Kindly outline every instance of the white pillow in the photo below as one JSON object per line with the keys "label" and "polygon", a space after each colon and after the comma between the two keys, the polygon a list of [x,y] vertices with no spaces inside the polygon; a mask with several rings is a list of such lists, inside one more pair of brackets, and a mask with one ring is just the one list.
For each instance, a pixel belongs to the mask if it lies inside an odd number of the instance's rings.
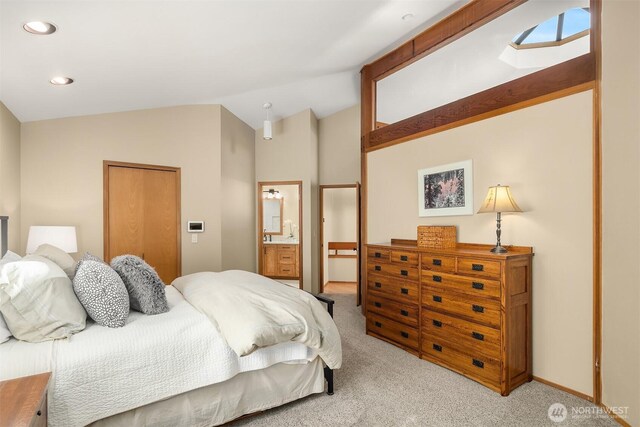
{"label": "white pillow", "polygon": [[[0,343],[4,343],[10,339],[12,335],[1,313],[0,314]],[[0,261],[0,271],[3,266],[9,263],[19,261],[22,257],[11,251],[7,251]]]}
{"label": "white pillow", "polygon": [[46,258],[35,255],[28,255],[20,261],[7,264],[0,269],[0,310],[13,336],[18,339],[30,342],[38,342],[69,337],[71,335],[84,329],[86,321],[86,312],[74,293],[71,282],[65,273],[58,265]]}
{"label": "white pillow", "polygon": [[69,254],[55,246],[47,244],[41,244],[33,254],[41,256],[50,260],[57,264],[66,274],[72,281],[74,276],[76,263],[74,259]]}

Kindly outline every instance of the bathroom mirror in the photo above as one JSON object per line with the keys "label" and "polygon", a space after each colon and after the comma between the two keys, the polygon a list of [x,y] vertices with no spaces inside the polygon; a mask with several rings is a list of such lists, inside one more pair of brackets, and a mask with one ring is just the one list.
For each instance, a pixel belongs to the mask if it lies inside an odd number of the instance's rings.
{"label": "bathroom mirror", "polygon": [[590,49],[590,16],[588,0],[530,0],[447,45],[378,81],[376,85],[376,129],[437,108],[485,90],[589,53]]}
{"label": "bathroom mirror", "polygon": [[264,234],[271,235],[283,235],[283,207],[284,201],[282,197],[276,198],[267,198],[263,198],[263,220]]}

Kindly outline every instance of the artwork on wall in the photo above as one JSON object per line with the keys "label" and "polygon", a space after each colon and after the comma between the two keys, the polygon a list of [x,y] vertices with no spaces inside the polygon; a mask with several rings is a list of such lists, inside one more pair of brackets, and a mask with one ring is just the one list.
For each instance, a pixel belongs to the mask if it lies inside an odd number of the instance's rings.
{"label": "artwork on wall", "polygon": [[473,183],[472,160],[468,160],[459,162],[418,170],[418,213],[420,217],[437,216],[473,215]]}

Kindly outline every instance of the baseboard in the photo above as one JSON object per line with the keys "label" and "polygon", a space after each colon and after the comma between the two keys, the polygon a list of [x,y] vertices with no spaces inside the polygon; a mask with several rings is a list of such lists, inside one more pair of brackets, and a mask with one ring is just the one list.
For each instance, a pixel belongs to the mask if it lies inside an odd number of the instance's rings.
{"label": "baseboard", "polygon": [[552,382],[533,375],[533,379],[538,382],[560,390],[570,394],[593,403],[593,398],[585,394],[569,388]]}
{"label": "baseboard", "polygon": [[605,410],[609,416],[622,426],[626,427],[630,427],[632,426],[618,415],[612,412],[610,408],[609,408],[605,405],[601,403],[597,405],[599,406]]}

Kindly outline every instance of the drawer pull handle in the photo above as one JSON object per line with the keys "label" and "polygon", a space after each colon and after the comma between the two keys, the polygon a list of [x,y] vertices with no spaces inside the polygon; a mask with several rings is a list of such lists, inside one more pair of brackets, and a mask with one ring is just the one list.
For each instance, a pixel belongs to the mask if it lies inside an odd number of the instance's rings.
{"label": "drawer pull handle", "polygon": [[484,265],[480,264],[472,264],[472,270],[475,271],[483,271],[484,269]]}
{"label": "drawer pull handle", "polygon": [[383,305],[379,302],[376,302],[374,303],[375,307],[381,308],[382,306]]}
{"label": "drawer pull handle", "polygon": [[482,306],[477,305],[473,305],[472,308],[474,312],[483,313],[484,313],[484,307]]}
{"label": "drawer pull handle", "polygon": [[479,282],[473,282],[472,284],[472,288],[479,290],[483,290],[484,288],[484,284]]}
{"label": "drawer pull handle", "polygon": [[408,276],[408,271],[406,270],[401,270],[400,273],[403,276]]}
{"label": "drawer pull handle", "polygon": [[476,359],[473,359],[473,365],[480,368],[484,368],[484,362],[481,361]]}
{"label": "drawer pull handle", "polygon": [[432,320],[432,324],[437,327],[439,328],[442,327],[442,322],[437,320]]}
{"label": "drawer pull handle", "polygon": [[400,257],[401,261],[408,261],[408,257],[409,256],[403,255]]}
{"label": "drawer pull handle", "polygon": [[437,344],[433,344],[432,347],[435,350],[439,352],[442,352],[442,346],[441,346]]}
{"label": "drawer pull handle", "polygon": [[433,301],[438,302],[442,302],[442,298],[443,297],[434,295],[433,297]]}
{"label": "drawer pull handle", "polygon": [[401,310],[400,312],[402,316],[407,316],[409,315],[408,311],[404,310]]}
{"label": "drawer pull handle", "polygon": [[37,412],[37,416],[41,416],[42,414],[41,410],[38,410]]}
{"label": "drawer pull handle", "polygon": [[406,288],[401,288],[401,294],[408,294],[409,292],[410,291]]}
{"label": "drawer pull handle", "polygon": [[401,336],[404,338],[409,338],[409,334],[407,332],[401,331]]}
{"label": "drawer pull handle", "polygon": [[375,267],[375,271],[381,271],[381,266],[377,265]]}
{"label": "drawer pull handle", "polygon": [[376,321],[375,324],[375,326],[380,328],[381,326],[382,328],[382,324],[381,323]]}
{"label": "drawer pull handle", "polygon": [[436,266],[440,266],[442,265],[442,261],[439,259],[433,259],[432,262],[433,265]]}
{"label": "drawer pull handle", "polygon": [[432,278],[434,282],[442,282],[442,277],[437,275],[433,275]]}
{"label": "drawer pull handle", "polygon": [[484,335],[480,333],[476,332],[472,332],[472,337],[480,341],[484,341]]}
{"label": "drawer pull handle", "polygon": [[375,284],[374,284],[376,288],[380,288],[382,286],[380,282],[375,282]]}
{"label": "drawer pull handle", "polygon": [[374,258],[381,258],[381,253],[379,252],[375,252],[374,256],[376,257]]}

